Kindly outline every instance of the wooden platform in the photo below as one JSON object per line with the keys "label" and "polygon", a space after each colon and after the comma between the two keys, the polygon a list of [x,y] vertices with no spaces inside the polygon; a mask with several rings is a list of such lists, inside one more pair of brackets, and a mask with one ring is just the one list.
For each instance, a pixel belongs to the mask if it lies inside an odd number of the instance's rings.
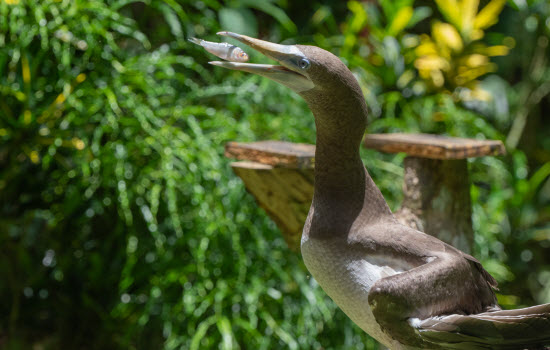
{"label": "wooden platform", "polygon": [[225,151],[225,156],[229,158],[234,158],[240,160],[252,161],[277,167],[293,168],[298,169],[305,169],[313,167],[315,154],[315,145],[299,143],[295,143],[282,141],[273,141],[263,141],[246,143],[238,142],[230,142],[226,144]]}
{"label": "wooden platform", "polygon": [[[389,153],[405,152],[408,156],[404,161],[405,171],[403,189],[404,198],[401,208],[395,214],[399,221],[406,225],[435,236],[464,251],[469,252],[473,243],[473,232],[471,222],[470,187],[466,158],[505,154],[505,148],[501,141],[467,139],[425,134],[374,134],[366,135],[364,142],[365,147]],[[302,229],[308,213],[313,194],[315,145],[277,141],[260,141],[251,143],[230,142],[226,145],[225,156],[242,160],[231,164],[234,171],[243,181],[247,189],[256,199],[258,203],[274,221],[280,229],[287,243],[292,250],[298,251]]]}
{"label": "wooden platform", "polygon": [[452,137],[428,134],[416,134],[393,133],[389,134],[370,134],[365,136],[364,143],[365,148],[375,149],[387,153],[396,153],[403,152],[410,156],[433,159],[462,159],[474,157],[502,155],[506,153],[505,148],[502,142],[497,140],[481,140]]}

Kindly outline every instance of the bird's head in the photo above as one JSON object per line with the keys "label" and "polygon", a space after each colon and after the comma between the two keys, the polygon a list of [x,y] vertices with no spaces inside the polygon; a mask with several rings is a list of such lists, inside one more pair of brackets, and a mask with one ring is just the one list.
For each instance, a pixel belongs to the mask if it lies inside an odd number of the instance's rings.
{"label": "bird's head", "polygon": [[315,46],[295,45],[285,45],[277,44],[226,31],[217,34],[233,38],[247,45],[268,57],[280,63],[280,65],[258,64],[218,61],[208,63],[230,69],[243,71],[260,75],[280,83],[300,94],[312,90],[333,92],[337,89],[346,86],[359,87],[352,74],[339,58],[331,53]]}
{"label": "bird's head", "polygon": [[279,63],[279,65],[263,64],[257,64],[220,61],[210,62],[210,64],[230,69],[243,71],[260,75],[285,85],[303,97],[316,117],[319,126],[325,125],[324,129],[329,130],[335,128],[356,134],[360,140],[366,124],[366,104],[358,82],[346,66],[338,57],[327,51],[314,46],[294,45],[281,45],[230,32],[219,32],[218,34],[236,39]]}

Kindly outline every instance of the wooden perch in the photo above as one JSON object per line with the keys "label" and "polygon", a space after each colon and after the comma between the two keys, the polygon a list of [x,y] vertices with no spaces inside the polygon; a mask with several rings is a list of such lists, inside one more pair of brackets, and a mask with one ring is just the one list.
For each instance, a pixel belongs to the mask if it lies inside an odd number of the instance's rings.
{"label": "wooden perch", "polygon": [[387,153],[396,153],[403,152],[410,156],[422,158],[447,160],[452,159],[461,159],[491,155],[495,156],[505,154],[505,148],[502,142],[497,140],[479,140],[428,134],[416,134],[392,133],[390,134],[370,134],[365,136],[364,143],[365,148],[375,149]]}
{"label": "wooden perch", "polygon": [[[437,237],[463,251],[470,252],[473,244],[473,233],[471,221],[470,186],[466,158],[490,155],[500,155],[505,153],[505,149],[501,141],[487,141],[422,134],[399,134],[368,134],[364,141],[364,147],[390,153],[406,152],[408,156],[404,159],[404,198],[401,207],[395,214],[402,223]],[[313,190],[314,145],[277,141],[261,141],[248,143],[231,142],[226,145],[225,153],[226,157],[242,160],[231,164],[234,171],[243,181],[247,189],[256,199],[258,203],[277,224],[290,248],[298,251],[301,233],[311,202]]]}
{"label": "wooden perch", "polygon": [[257,142],[244,143],[238,142],[230,142],[226,144],[225,151],[225,157],[256,162],[263,164],[271,165],[275,167],[281,167],[299,169],[308,169],[313,167],[315,154],[315,145],[280,141],[261,141]]}

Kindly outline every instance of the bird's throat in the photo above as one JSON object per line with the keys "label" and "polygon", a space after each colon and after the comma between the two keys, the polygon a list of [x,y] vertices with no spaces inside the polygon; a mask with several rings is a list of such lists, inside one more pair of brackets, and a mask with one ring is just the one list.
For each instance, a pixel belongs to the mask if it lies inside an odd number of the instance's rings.
{"label": "bird's throat", "polygon": [[367,110],[362,96],[342,96],[338,98],[328,95],[322,99],[316,98],[313,102],[308,104],[314,115],[316,130],[315,177],[315,193],[336,191],[343,192],[357,193],[364,187],[365,179],[364,166],[360,157],[360,145],[366,128]]}
{"label": "bird's throat", "polygon": [[315,159],[315,182],[316,192],[324,190],[346,192],[357,192],[364,184],[364,180],[365,174],[363,170],[364,167],[359,154],[359,143],[355,140],[351,140],[343,135],[339,136],[333,134],[323,135],[325,133],[317,131],[317,137]]}

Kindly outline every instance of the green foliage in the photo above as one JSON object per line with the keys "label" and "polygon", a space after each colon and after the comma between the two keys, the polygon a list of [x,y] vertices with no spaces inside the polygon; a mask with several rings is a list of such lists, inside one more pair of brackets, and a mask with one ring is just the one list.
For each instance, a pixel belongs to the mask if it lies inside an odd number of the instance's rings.
{"label": "green foliage", "polygon": [[[258,137],[314,142],[313,121],[304,103],[295,95],[258,77],[229,78],[226,72],[206,65],[207,59],[196,47],[185,47],[187,55],[177,55],[187,14],[201,11],[200,24],[214,32],[218,29],[214,10],[222,10],[219,3],[180,5],[169,2],[152,2],[147,5],[116,2],[86,1],[66,2],[46,1],[38,3],[1,4],[2,49],[0,55],[2,73],[1,165],[1,278],[9,282],[1,285],[3,319],[0,328],[8,348],[27,348],[35,344],[48,348],[180,348],[187,349],[251,347],[264,349],[317,347],[333,338],[348,344],[369,343],[369,336],[350,330],[351,325],[307,274],[298,255],[289,253],[278,232],[231,172],[228,162],[223,156],[223,144],[233,139],[248,140]],[[130,19],[134,12],[143,10],[162,14],[163,22],[153,25],[170,27],[170,31],[155,37],[138,30],[148,24],[142,18]],[[324,323],[346,322],[347,328],[335,327],[324,332]]]}
{"label": "green foliage", "polygon": [[[545,250],[549,247],[550,149],[540,114],[548,102],[548,8],[543,1],[531,1],[502,12],[516,21],[510,28],[495,27],[499,35],[485,34],[489,46],[509,35],[530,54],[528,59],[512,55],[495,61],[504,71],[480,83],[495,99],[465,103],[438,88],[427,94],[415,64],[419,29],[440,11],[434,6],[417,7],[413,1],[348,2],[347,9],[337,1],[306,5],[309,12],[284,0],[186,1],[67,0],[59,1],[0,0],[0,276],[0,288],[0,345],[9,349],[45,348],[106,349],[314,348],[375,349],[375,342],[350,322],[333,304],[306,271],[298,255],[289,251],[277,230],[230,170],[229,161],[223,157],[223,144],[232,140],[279,139],[314,143],[314,121],[303,100],[286,89],[259,77],[207,66],[210,55],[185,41],[190,35],[216,41],[215,31],[229,29],[276,41],[300,35],[295,41],[313,42],[340,55],[350,65],[364,89],[372,113],[371,132],[430,132],[508,140],[510,155],[502,158],[485,157],[471,162],[474,222],[478,255],[501,283],[501,303],[510,306],[548,299],[550,264]],[[399,207],[402,157],[364,151],[366,165],[394,209]],[[467,29],[446,18],[463,36]],[[517,71],[519,78],[506,75],[506,71]]]}
{"label": "green foliage", "polygon": [[416,36],[407,33],[406,29],[412,27],[430,15],[432,11],[427,7],[412,8],[413,1],[399,1],[395,2],[385,1],[379,6],[372,3],[363,3],[352,1],[348,3],[350,11],[350,18],[344,27],[344,40],[340,54],[348,59],[350,65],[361,68],[361,75],[369,82],[371,98],[385,90],[396,88],[401,90],[411,87],[416,73],[412,64],[413,56],[412,50],[418,43]]}

